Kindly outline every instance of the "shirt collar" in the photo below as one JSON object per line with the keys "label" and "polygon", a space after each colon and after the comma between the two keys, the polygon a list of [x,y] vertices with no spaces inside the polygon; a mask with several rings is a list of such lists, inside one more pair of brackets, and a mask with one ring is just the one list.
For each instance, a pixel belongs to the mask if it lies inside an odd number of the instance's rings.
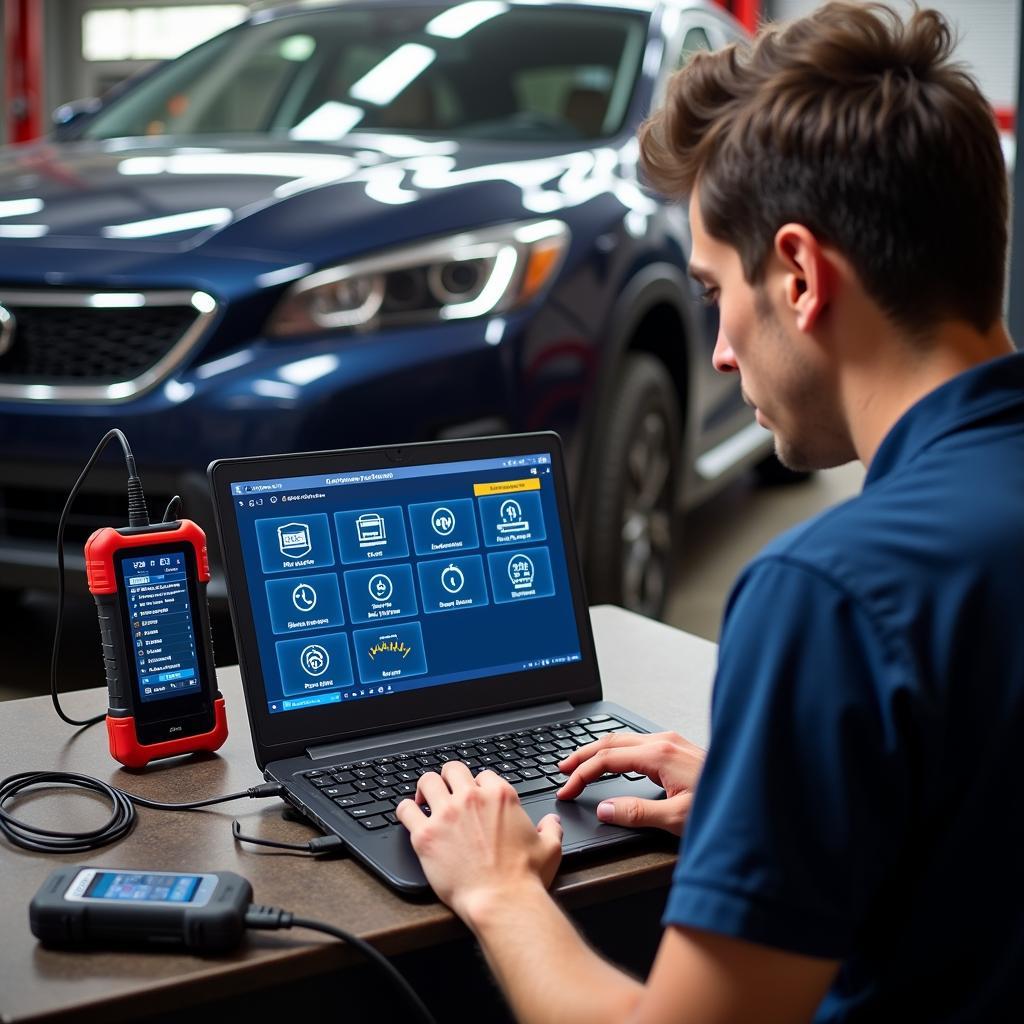
{"label": "shirt collar", "polygon": [[883,440],[872,461],[865,480],[865,488],[904,466],[917,454],[936,440],[971,423],[1015,406],[1024,407],[1024,353],[1016,353],[980,364],[944,383],[921,399],[902,415]]}

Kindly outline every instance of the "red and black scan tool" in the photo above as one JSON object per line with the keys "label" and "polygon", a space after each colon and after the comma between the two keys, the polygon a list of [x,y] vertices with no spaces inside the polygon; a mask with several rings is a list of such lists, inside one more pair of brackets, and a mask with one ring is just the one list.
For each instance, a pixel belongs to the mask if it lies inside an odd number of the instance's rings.
{"label": "red and black scan tool", "polygon": [[205,533],[195,522],[184,519],[145,526],[100,529],[90,536],[85,547],[88,584],[98,609],[108,689],[107,729],[111,756],[127,767],[141,767],[154,760],[191,752],[217,750],[228,736],[224,699],[217,690],[206,591],[210,576]]}

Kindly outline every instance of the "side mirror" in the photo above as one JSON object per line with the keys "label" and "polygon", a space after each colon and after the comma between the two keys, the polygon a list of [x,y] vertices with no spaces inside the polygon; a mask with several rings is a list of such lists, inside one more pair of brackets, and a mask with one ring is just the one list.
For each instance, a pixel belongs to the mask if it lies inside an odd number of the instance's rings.
{"label": "side mirror", "polygon": [[94,114],[103,106],[102,101],[94,96],[69,102],[61,105],[52,113],[52,122],[56,138],[60,139],[73,135],[75,129],[80,126],[85,119]]}

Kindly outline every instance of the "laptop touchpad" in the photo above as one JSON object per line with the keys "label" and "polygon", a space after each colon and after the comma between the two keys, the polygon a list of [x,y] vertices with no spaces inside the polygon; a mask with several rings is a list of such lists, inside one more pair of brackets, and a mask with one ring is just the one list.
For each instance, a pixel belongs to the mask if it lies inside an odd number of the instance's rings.
{"label": "laptop touchpad", "polygon": [[596,807],[602,800],[613,797],[631,796],[643,799],[664,799],[664,791],[649,781],[625,782],[619,778],[589,785],[575,800],[562,801],[550,796],[524,801],[524,808],[531,819],[536,823],[548,813],[559,814],[563,829],[563,849],[568,850],[579,843],[604,834],[620,833],[624,831],[620,826],[604,824],[596,817]]}

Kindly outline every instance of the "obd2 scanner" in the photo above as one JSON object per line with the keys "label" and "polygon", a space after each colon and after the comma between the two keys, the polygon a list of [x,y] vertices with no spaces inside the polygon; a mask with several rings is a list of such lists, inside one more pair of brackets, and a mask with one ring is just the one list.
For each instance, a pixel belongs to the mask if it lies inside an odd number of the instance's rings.
{"label": "obd2 scanner", "polygon": [[141,767],[153,760],[190,752],[217,750],[228,736],[224,701],[216,687],[206,590],[210,577],[205,533],[194,522],[185,519],[143,527],[103,528],[92,534],[84,547],[88,584],[97,606],[108,692],[107,729],[111,756],[128,767]]}
{"label": "obd2 scanner", "polygon": [[[210,577],[206,535],[195,522],[177,518],[178,497],[171,501],[161,523],[150,523],[142,487],[128,442],[121,430],[111,429],[101,440],[69,494],[58,528],[58,611],[51,671],[51,696],[58,715],[71,725],[85,726],[106,718],[110,754],[125,767],[139,768],[154,760],[191,752],[217,750],[228,736],[224,699],[217,689],[206,591]],[[108,714],[84,720],[71,719],[61,708],[57,691],[57,670],[64,601],[63,536],[69,510],[91,468],[110,440],[120,441],[128,470],[128,527],[103,527],[91,535],[85,545],[86,578],[97,607],[108,693]]]}

